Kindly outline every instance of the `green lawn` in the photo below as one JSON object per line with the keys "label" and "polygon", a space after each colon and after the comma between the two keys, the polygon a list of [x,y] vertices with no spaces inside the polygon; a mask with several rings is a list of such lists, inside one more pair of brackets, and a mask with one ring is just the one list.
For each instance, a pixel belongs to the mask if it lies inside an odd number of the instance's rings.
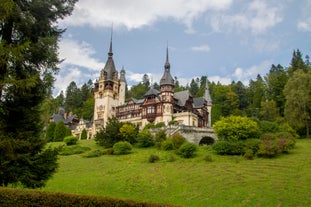
{"label": "green lawn", "polygon": [[[191,159],[181,159],[171,151],[160,151],[154,148],[148,149],[140,149],[134,148],[132,153],[128,155],[105,155],[95,158],[85,158],[80,155],[60,156],[60,167],[58,171],[43,190],[81,194],[107,196],[109,197],[131,199],[173,204],[183,206],[253,206],[311,206],[311,139],[303,139],[297,141],[296,147],[288,154],[271,159],[257,158],[253,160],[247,160],[238,156],[218,156],[206,147],[200,147],[196,157]],[[94,149],[102,149],[93,142],[84,140],[79,144]],[[156,163],[148,163],[149,154],[156,154],[160,157],[160,161]],[[211,155],[213,159],[212,163],[205,160],[206,155]]]}

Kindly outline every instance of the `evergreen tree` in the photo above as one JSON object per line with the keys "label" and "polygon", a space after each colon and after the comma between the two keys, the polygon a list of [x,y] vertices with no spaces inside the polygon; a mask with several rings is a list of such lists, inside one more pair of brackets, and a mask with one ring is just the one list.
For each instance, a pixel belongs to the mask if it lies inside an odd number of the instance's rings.
{"label": "evergreen tree", "polygon": [[280,116],[284,116],[285,98],[283,91],[288,79],[288,76],[286,72],[282,66],[278,64],[277,66],[273,65],[272,64],[270,71],[268,72],[270,73],[265,76],[266,90],[267,98],[269,101],[273,100],[276,104],[276,106],[279,110],[279,114]]}
{"label": "evergreen tree", "polygon": [[87,139],[87,132],[85,128],[82,130],[81,136],[81,140],[83,140]]}
{"label": "evergreen tree", "polygon": [[54,139],[54,133],[56,125],[56,124],[55,122],[51,122],[48,126],[46,130],[46,139],[48,142],[52,142]]}
{"label": "evergreen tree", "polygon": [[18,1],[9,0],[0,2],[0,61],[0,143],[0,186],[19,183],[26,187],[34,188],[43,186],[56,170],[57,164],[57,156],[58,150],[44,149],[45,142],[42,138],[42,130],[43,126],[40,119],[40,107],[45,97],[51,96],[51,87],[53,83],[53,75],[57,70],[57,63],[59,63],[57,56],[57,42],[63,30],[59,29],[56,24],[58,20],[70,14],[76,0],[61,0],[47,1],[43,0],[31,1]]}
{"label": "evergreen tree", "polygon": [[56,125],[55,127],[54,134],[54,140],[52,141],[59,142],[63,141],[63,140],[66,135],[66,128],[63,121],[59,121]]}

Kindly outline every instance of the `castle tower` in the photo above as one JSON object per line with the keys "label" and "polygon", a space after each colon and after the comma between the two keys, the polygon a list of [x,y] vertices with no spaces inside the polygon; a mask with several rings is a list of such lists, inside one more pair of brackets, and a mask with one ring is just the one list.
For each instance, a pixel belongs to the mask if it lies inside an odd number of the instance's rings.
{"label": "castle tower", "polygon": [[208,127],[211,127],[211,113],[212,105],[212,101],[209,90],[208,81],[209,80],[206,80],[206,84],[205,89],[204,97],[207,102],[207,109],[209,114],[208,115]]}
{"label": "castle tower", "polygon": [[109,117],[115,116],[116,110],[116,106],[120,105],[120,99],[124,102],[125,97],[120,96],[121,88],[124,92],[125,96],[125,86],[121,82],[125,84],[125,72],[122,72],[123,76],[122,79],[123,81],[120,80],[120,85],[119,82],[118,75],[118,71],[116,70],[113,58],[112,45],[112,37],[111,37],[109,50],[108,54],[108,58],[106,62],[105,66],[101,71],[99,80],[95,83],[94,96],[95,101],[94,110],[94,117],[93,134],[96,134],[96,132],[106,126]]}
{"label": "castle tower", "polygon": [[162,108],[163,114],[163,122],[167,125],[172,119],[173,110],[174,96],[174,80],[171,75],[170,72],[170,66],[168,54],[168,46],[166,49],[166,61],[164,67],[164,73],[160,81],[160,89],[161,99],[163,104]]}

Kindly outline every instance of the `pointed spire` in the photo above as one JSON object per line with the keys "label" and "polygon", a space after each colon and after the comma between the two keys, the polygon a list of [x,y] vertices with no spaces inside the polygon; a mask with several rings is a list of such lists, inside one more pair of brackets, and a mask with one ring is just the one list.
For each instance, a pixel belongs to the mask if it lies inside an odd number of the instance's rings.
{"label": "pointed spire", "polygon": [[108,54],[111,58],[113,56],[112,47],[112,41],[113,27],[111,30],[111,37],[110,42],[110,46]]}
{"label": "pointed spire", "polygon": [[170,69],[169,57],[168,52],[168,47],[167,45],[166,52],[166,56],[165,69],[168,70]]}
{"label": "pointed spire", "polygon": [[174,87],[174,80],[171,75],[170,72],[170,66],[168,54],[168,47],[167,45],[166,52],[166,61],[164,67],[165,68],[164,73],[160,81],[160,85],[173,85]]}

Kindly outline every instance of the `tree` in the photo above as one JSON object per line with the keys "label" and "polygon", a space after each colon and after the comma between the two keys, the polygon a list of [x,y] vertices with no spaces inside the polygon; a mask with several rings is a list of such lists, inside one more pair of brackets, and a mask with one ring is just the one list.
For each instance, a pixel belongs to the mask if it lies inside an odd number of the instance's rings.
{"label": "tree", "polygon": [[59,19],[63,18],[71,13],[76,0],[62,0],[46,1],[42,0],[32,1],[25,1],[1,0],[0,5],[0,99],[0,149],[1,153],[0,158],[0,185],[5,186],[12,184],[19,183],[26,187],[35,188],[43,186],[56,170],[57,166],[57,149],[45,149],[45,140],[42,139],[42,130],[43,126],[40,120],[40,106],[45,97],[51,96],[51,87],[54,81],[53,74],[58,70],[57,65],[59,62],[57,55],[57,45],[58,39],[64,30],[59,29],[56,24]]}
{"label": "tree", "polygon": [[83,140],[87,139],[87,133],[85,127],[82,131],[81,136],[81,140]]}
{"label": "tree", "polygon": [[46,138],[47,142],[52,142],[54,139],[54,133],[56,125],[56,124],[55,122],[51,122],[48,126],[46,130]]}
{"label": "tree", "polygon": [[288,79],[288,75],[287,73],[282,66],[278,64],[277,66],[273,65],[273,63],[269,72],[265,77],[267,99],[270,101],[272,100],[276,103],[276,107],[280,108],[279,109],[279,115],[284,116],[285,97],[283,91]]}
{"label": "tree", "polygon": [[79,89],[74,81],[72,81],[68,86],[66,90],[66,96],[64,105],[67,112],[71,112],[77,109],[82,107],[82,100],[81,93],[80,89]]}
{"label": "tree", "polygon": [[105,147],[106,148],[111,148],[116,143],[123,140],[123,136],[121,135],[120,130],[123,124],[124,123],[119,122],[115,117],[110,117],[112,118],[108,118],[108,121],[105,128],[96,133],[95,137],[95,141],[100,145]]}
{"label": "tree", "polygon": [[138,126],[137,128],[134,124],[130,123],[124,123],[120,129],[120,132],[121,134],[124,138],[124,140],[132,144],[136,142],[136,137],[138,133]]}
{"label": "tree", "polygon": [[63,121],[59,121],[59,123],[58,121],[55,127],[54,134],[54,140],[52,141],[59,142],[63,141],[63,140],[66,135],[66,131],[67,131]]}
{"label": "tree", "polygon": [[285,99],[286,97],[285,112],[285,116],[288,121],[295,129],[300,130],[304,129],[307,137],[309,137],[310,133],[311,119],[311,72],[310,70],[306,73],[301,70],[297,70],[289,79],[284,89]]}
{"label": "tree", "polygon": [[153,135],[151,133],[148,129],[145,129],[141,130],[138,134],[137,139],[137,143],[138,147],[142,147],[143,148],[153,146],[155,144],[154,141]]}

